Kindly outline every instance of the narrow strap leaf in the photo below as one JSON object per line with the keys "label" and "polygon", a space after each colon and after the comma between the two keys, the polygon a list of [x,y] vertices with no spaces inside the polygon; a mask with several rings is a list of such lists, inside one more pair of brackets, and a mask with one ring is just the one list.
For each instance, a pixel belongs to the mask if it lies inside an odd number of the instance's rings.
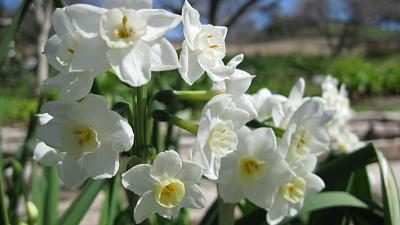
{"label": "narrow strap leaf", "polygon": [[79,195],[75,199],[71,205],[58,221],[57,225],[62,225],[79,224],[80,221],[86,213],[99,192],[101,191],[105,183],[103,180],[89,180],[85,185],[83,189]]}

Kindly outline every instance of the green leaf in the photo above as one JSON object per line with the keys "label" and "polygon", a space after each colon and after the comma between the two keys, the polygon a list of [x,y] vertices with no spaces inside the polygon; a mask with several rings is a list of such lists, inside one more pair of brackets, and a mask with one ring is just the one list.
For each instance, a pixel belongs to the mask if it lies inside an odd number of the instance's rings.
{"label": "green leaf", "polygon": [[376,154],[378,159],[380,169],[382,189],[382,193],[384,208],[384,216],[386,225],[397,225],[400,221],[400,203],[399,192],[395,177],[387,161],[383,155],[380,151],[376,150]]}
{"label": "green leaf", "polygon": [[81,192],[76,198],[67,210],[58,221],[57,225],[62,225],[79,224],[80,221],[86,213],[99,192],[101,191],[103,187],[106,182],[103,180],[88,180]]}
{"label": "green leaf", "polygon": [[217,223],[218,219],[218,200],[216,199],[203,217],[200,223],[200,225],[212,225]]}
{"label": "green leaf", "polygon": [[350,194],[346,192],[324,192],[317,194],[309,197],[305,199],[303,208],[300,212],[300,213],[304,213],[322,209],[336,207],[347,207],[364,208],[368,208],[368,206],[363,202],[357,198]]}
{"label": "green leaf", "polygon": [[9,225],[10,225],[8,216],[7,212],[6,203],[6,196],[4,186],[4,180],[2,180],[6,177],[3,174],[3,164],[4,166],[3,159],[3,151],[1,148],[1,136],[0,139],[0,224]]}
{"label": "green leaf", "polygon": [[114,220],[116,219],[117,214],[119,210],[119,191],[120,177],[116,176],[106,182],[108,183],[106,193],[101,212],[99,223],[99,225],[110,225],[114,224]]}
{"label": "green leaf", "polygon": [[29,7],[32,1],[33,0],[25,0],[20,6],[15,15],[13,19],[12,23],[4,33],[4,35],[0,43],[0,62],[2,62],[7,53],[9,49],[9,44],[15,37],[15,35]]}
{"label": "green leaf", "polygon": [[44,170],[44,174],[46,181],[45,197],[44,206],[43,216],[44,216],[43,220],[43,224],[46,225],[52,225],[56,223],[58,215],[58,211],[59,191],[59,183],[58,179],[57,170],[55,166],[51,167],[46,167]]}

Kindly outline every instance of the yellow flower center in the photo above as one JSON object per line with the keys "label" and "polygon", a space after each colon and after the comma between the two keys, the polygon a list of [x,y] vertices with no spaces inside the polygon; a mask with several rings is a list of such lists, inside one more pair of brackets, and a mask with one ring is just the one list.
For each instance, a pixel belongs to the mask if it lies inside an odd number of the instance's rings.
{"label": "yellow flower center", "polygon": [[129,37],[135,33],[133,29],[128,23],[128,18],[127,16],[123,16],[121,25],[118,28],[114,29],[113,33],[114,37],[121,39],[124,39]]}
{"label": "yellow flower center", "polygon": [[296,177],[284,185],[281,186],[279,190],[283,198],[290,202],[294,204],[300,202],[303,197],[304,197],[306,186],[306,181],[301,177]]}
{"label": "yellow flower center", "polygon": [[237,172],[238,176],[243,183],[247,183],[252,182],[257,180],[265,173],[266,169],[266,165],[264,161],[260,161],[255,158],[256,157],[250,156],[242,156],[238,161]]}
{"label": "yellow flower center", "polygon": [[75,135],[78,141],[79,146],[81,146],[81,147],[88,144],[89,143],[95,140],[96,136],[95,132],[89,127],[78,127],[73,130],[73,132]]}
{"label": "yellow flower center", "polygon": [[208,137],[208,138],[207,142],[210,149],[214,154],[220,157],[222,157],[228,153],[231,150],[236,147],[237,141],[237,137],[234,131],[232,130],[230,121],[226,121],[222,122],[219,122],[213,126]]}
{"label": "yellow flower center", "polygon": [[216,44],[212,44],[214,45],[210,45],[209,48],[213,49],[214,48],[218,48],[220,46]]}
{"label": "yellow flower center", "polygon": [[289,149],[288,160],[291,161],[296,159],[306,154],[310,151],[309,147],[310,139],[311,139],[310,134],[308,130],[302,127],[300,127],[294,134],[292,138],[291,143]]}
{"label": "yellow flower center", "polygon": [[185,194],[185,186],[183,182],[178,179],[172,178],[170,179],[166,179],[162,181],[158,184],[156,188],[155,195],[156,200],[161,206],[169,208],[175,207],[179,205]]}

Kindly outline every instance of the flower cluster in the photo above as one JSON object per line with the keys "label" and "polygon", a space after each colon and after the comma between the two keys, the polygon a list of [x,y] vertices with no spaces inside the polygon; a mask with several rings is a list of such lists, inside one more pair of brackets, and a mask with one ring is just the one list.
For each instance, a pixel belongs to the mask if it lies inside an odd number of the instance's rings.
{"label": "flower cluster", "polygon": [[[140,196],[134,211],[135,222],[140,223],[155,212],[168,219],[176,216],[182,207],[201,208],[205,206],[205,197],[197,183],[204,176],[218,184],[218,192],[224,202],[235,203],[245,198],[256,205],[268,211],[266,219],[270,224],[277,224],[286,216],[294,216],[302,206],[305,196],[321,191],[325,183],[312,171],[316,168],[317,157],[329,149],[330,136],[336,136],[336,142],[342,143],[339,133],[346,122],[350,111],[344,91],[338,91],[335,82],[330,77],[323,83],[323,97],[303,97],[305,83],[303,79],[297,80],[288,97],[273,94],[266,88],[253,95],[245,94],[255,76],[237,68],[244,58],[241,53],[225,64],[223,60],[226,54],[225,43],[227,27],[200,24],[200,14],[186,1],[183,6],[181,16],[159,9],[152,9],[151,0],[131,1],[104,0],[102,7],[78,4],[55,10],[53,17],[53,23],[56,34],[49,39],[44,50],[50,64],[61,73],[43,83],[43,88],[55,88],[59,90],[59,99],[44,104],[39,115],[38,137],[40,141],[34,152],[34,159],[45,165],[57,165],[60,177],[64,184],[69,187],[79,185],[88,178],[103,179],[115,176],[119,169],[119,158],[121,153],[132,149],[134,136],[131,126],[121,115],[110,110],[104,97],[89,93],[95,78],[106,71],[113,73],[124,83],[133,87],[139,87],[151,81],[151,71],[159,71],[177,69],[185,82],[191,85],[205,73],[214,82],[212,89],[222,93],[213,97],[203,108],[190,160],[182,160],[175,151],[169,150],[157,154],[151,164],[139,164],[122,171],[122,186]],[[172,44],[162,36],[180,23],[183,23],[184,40],[179,58]],[[260,124],[257,128],[248,124],[255,120]]]}

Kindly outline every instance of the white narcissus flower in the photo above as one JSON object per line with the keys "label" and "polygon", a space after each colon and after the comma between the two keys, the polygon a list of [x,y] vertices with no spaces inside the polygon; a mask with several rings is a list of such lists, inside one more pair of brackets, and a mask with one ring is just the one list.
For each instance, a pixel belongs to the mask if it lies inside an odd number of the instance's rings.
{"label": "white narcissus flower", "polygon": [[243,95],[247,91],[251,84],[252,80],[255,76],[256,75],[251,75],[245,71],[236,68],[243,60],[244,57],[243,54],[240,54],[231,59],[227,64],[228,67],[234,67],[235,69],[232,74],[229,75],[225,80],[214,82],[213,85],[212,89],[215,90],[220,90],[225,91],[223,92],[227,94],[238,95]]}
{"label": "white narcissus flower", "polygon": [[145,164],[137,165],[130,169],[122,175],[122,183],[125,188],[141,196],[134,210],[134,216],[136,223],[140,223],[150,216],[152,213],[156,212],[163,217],[170,218],[178,214],[179,210],[183,207],[192,208],[203,208],[205,205],[205,197],[201,189],[196,183],[201,179],[202,173],[201,167],[192,161],[181,160],[179,156],[175,151],[170,150],[158,154],[154,160],[153,165]]}
{"label": "white narcissus flower", "polygon": [[318,155],[329,149],[329,144],[330,140],[325,125],[332,119],[334,112],[324,110],[323,100],[316,98],[311,98],[302,104],[294,113],[288,124],[288,128],[285,132],[279,146],[279,152],[284,156],[289,163],[296,161],[309,155]]}
{"label": "white narcissus flower", "polygon": [[57,163],[61,178],[66,186],[74,186],[79,184],[88,177],[96,179],[100,179],[113,177],[119,169],[119,154],[124,151],[128,151],[133,146],[133,133],[132,129],[126,121],[117,113],[109,110],[105,99],[100,96],[90,94],[80,102],[69,102],[55,101],[45,104],[42,108],[43,114],[38,114],[42,124],[38,129],[38,139],[47,145],[39,144],[34,153],[36,159],[40,162],[47,164],[51,162],[46,159],[58,159]]}
{"label": "white narcissus flower", "polygon": [[366,144],[359,140],[358,136],[347,128],[343,128],[335,135],[336,145],[337,149],[344,152],[351,152],[356,150],[364,146]]}
{"label": "white narcissus flower", "polygon": [[208,25],[202,25],[200,21],[200,16],[197,10],[195,10],[186,0],[182,9],[183,25],[183,29],[185,40],[182,45],[182,49],[180,57],[180,66],[179,71],[185,82],[191,85],[200,78],[202,74],[206,71],[211,79],[215,82],[224,80],[234,72],[236,66],[232,65],[225,66],[222,60],[225,56],[226,51],[225,46],[225,39],[227,32],[227,27]]}
{"label": "white narcissus flower", "polygon": [[303,202],[305,197],[321,191],[325,185],[322,179],[316,175],[312,173],[315,167],[317,162],[316,158],[312,156],[301,160],[297,162],[290,167],[296,173],[289,181],[282,184],[279,187],[276,191],[274,197],[272,204],[268,211],[266,218],[268,224],[275,225],[282,221],[286,216],[295,216],[303,206]]}
{"label": "white narcissus flower", "polygon": [[102,6],[109,7],[118,7],[109,9],[82,4],[71,5],[65,8],[66,13],[70,17],[75,28],[84,38],[76,49],[71,70],[93,70],[93,68],[99,69],[104,71],[110,67],[114,70],[120,80],[131,86],[140,86],[145,84],[151,79],[151,71],[158,71],[174,69],[178,67],[178,59],[175,50],[170,42],[163,38],[164,34],[175,27],[181,20],[180,16],[161,9],[150,9],[146,7],[151,7],[151,1],[106,1]]}
{"label": "white narcissus flower", "polygon": [[295,84],[292,88],[288,97],[287,101],[285,101],[280,104],[275,105],[271,112],[272,116],[275,126],[285,129],[287,128],[288,123],[291,118],[293,114],[300,106],[303,102],[304,101],[303,97],[305,85],[305,82],[303,78],[300,78]]}
{"label": "white narcissus flower", "polygon": [[258,120],[263,121],[264,121],[271,118],[272,116],[272,111],[274,107],[278,107],[278,105],[282,104],[288,100],[285,96],[280,95],[276,94],[272,94],[269,89],[265,88],[261,88],[263,89],[258,90],[258,92],[252,95],[251,96],[252,99],[258,114]]}
{"label": "white narcissus flower", "polygon": [[52,17],[53,26],[56,34],[49,38],[44,48],[44,52],[47,58],[49,63],[57,70],[64,73],[70,71],[71,64],[74,57],[76,48],[79,44],[83,38],[76,30],[73,26],[71,20],[67,15],[64,9],[57,8],[53,14]]}
{"label": "white narcissus flower", "polygon": [[280,184],[288,181],[291,177],[291,172],[288,165],[277,151],[276,146],[276,138],[274,132],[269,128],[261,128],[251,131],[245,126],[238,133],[238,143],[237,150],[230,153],[222,159],[220,172],[218,180],[218,189],[221,197],[225,202],[236,203],[245,197],[259,207],[264,208],[269,208],[272,202],[274,193]]}
{"label": "white narcissus flower", "polygon": [[248,112],[255,110],[249,107],[253,107],[251,103],[246,104],[245,101],[239,101],[234,99],[231,95],[224,94],[222,95],[217,95],[207,103],[203,110],[196,139],[192,153],[192,159],[203,167],[205,176],[214,180],[218,178],[218,173],[220,166],[220,159],[237,148],[238,140],[236,131],[243,126],[254,117]]}

